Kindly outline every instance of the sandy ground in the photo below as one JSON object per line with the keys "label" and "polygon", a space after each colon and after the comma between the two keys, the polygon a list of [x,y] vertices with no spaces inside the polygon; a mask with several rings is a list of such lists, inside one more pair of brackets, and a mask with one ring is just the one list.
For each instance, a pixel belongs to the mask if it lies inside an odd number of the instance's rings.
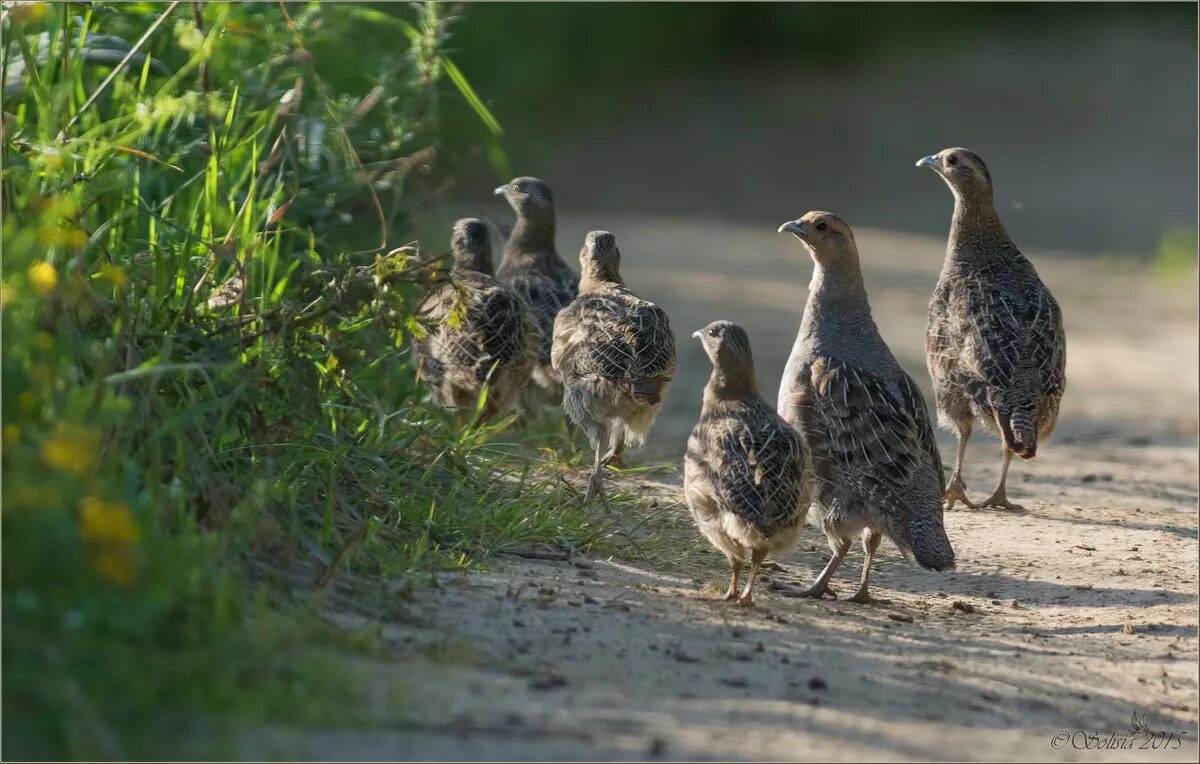
{"label": "sandy ground", "polygon": [[[1138,267],[1028,250],[1063,306],[1069,338],[1068,385],[1059,430],[1033,463],[1014,465],[1009,494],[1027,511],[952,511],[945,520],[960,563],[957,573],[937,574],[909,567],[886,542],[872,582],[879,604],[786,599],[771,592],[771,583],[806,583],[822,565],[827,549],[815,527],[765,575],[752,610],[710,600],[725,578],[717,554],[688,554],[680,564],[654,566],[615,559],[497,560],[486,572],[446,575],[383,625],[395,661],[372,666],[381,693],[399,693],[402,711],[362,732],[274,732],[249,744],[246,756],[288,752],[301,758],[891,760],[1197,760],[1197,322],[1193,272],[1174,285]],[[670,312],[680,344],[680,372],[640,463],[678,463],[710,367],[690,331],[720,317],[745,325],[754,345],[761,390],[771,402],[800,317],[811,267],[798,244],[767,229],[596,214],[560,221],[560,248],[572,254],[588,227],[617,231],[629,285]],[[921,350],[925,308],[940,265],[944,240],[862,229],[857,233],[876,318],[899,360],[929,393]],[[656,483],[621,476],[613,482],[660,498],[652,522],[684,551],[697,543],[672,472]],[[999,472],[999,442],[977,435],[968,454],[967,480],[974,495],[987,495]],[[847,594],[857,577],[859,557],[853,556],[834,581]],[[1134,714],[1162,736],[1132,735]],[[346,627],[361,626],[373,617],[338,612]],[[1110,750],[1087,750],[1092,731]]]}

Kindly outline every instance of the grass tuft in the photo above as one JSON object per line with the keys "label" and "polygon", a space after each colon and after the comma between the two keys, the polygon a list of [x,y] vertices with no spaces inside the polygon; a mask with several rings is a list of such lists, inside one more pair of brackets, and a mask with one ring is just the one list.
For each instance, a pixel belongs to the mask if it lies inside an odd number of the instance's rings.
{"label": "grass tuft", "polygon": [[[377,623],[349,629],[330,620],[330,600],[347,599],[374,618],[403,615],[397,598],[441,570],[470,570],[497,554],[536,545],[577,551],[609,548],[639,504],[619,497],[607,506],[582,508],[574,472],[581,456],[556,420],[517,434],[509,421],[458,429],[454,415],[425,404],[408,353],[417,301],[442,279],[442,245],[412,242],[419,212],[437,201],[465,147],[442,139],[442,102],[464,103],[477,120],[475,138],[503,168],[500,126],[460,69],[443,56],[449,37],[442,6],[140,3],[122,5],[34,3],[4,8],[3,223],[3,637],[5,758],[151,758],[171,753],[171,729],[213,727],[201,740],[229,740],[219,730],[243,724],[350,724],[359,689],[353,657],[387,649]],[[198,750],[191,756],[236,755],[236,751]],[[447,642],[445,657],[463,652]]]}

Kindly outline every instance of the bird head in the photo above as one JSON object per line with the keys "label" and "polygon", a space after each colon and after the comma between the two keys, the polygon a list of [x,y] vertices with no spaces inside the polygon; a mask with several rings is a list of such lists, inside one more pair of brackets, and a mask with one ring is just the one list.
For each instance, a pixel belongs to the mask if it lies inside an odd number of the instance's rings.
{"label": "bird head", "polygon": [[956,197],[966,199],[985,198],[990,199],[992,191],[992,183],[989,171],[979,155],[968,149],[956,147],[946,149],[917,161],[916,166],[929,168],[939,175],[948,185]]}
{"label": "bird head", "polygon": [[827,265],[852,254],[857,254],[853,232],[847,224],[834,214],[821,211],[810,211],[798,219],[784,223],[778,229],[779,233],[791,233],[803,243],[816,263],[820,265]]}
{"label": "bird head", "polygon": [[451,240],[451,249],[455,267],[464,270],[470,270],[492,275],[493,269],[489,232],[485,223],[477,218],[465,218],[457,221],[453,228]]}
{"label": "bird head", "polygon": [[498,187],[494,190],[495,195],[502,196],[506,199],[516,214],[521,217],[544,217],[548,215],[553,215],[554,207],[552,194],[548,184],[537,178],[525,176],[515,178],[507,184]]}
{"label": "bird head", "polygon": [[739,372],[753,374],[752,356],[748,335],[743,328],[729,321],[721,320],[711,323],[691,335],[699,339],[715,370],[726,373]]}
{"label": "bird head", "polygon": [[615,237],[610,231],[589,231],[580,252],[581,281],[622,283],[619,270],[621,255],[615,241]]}

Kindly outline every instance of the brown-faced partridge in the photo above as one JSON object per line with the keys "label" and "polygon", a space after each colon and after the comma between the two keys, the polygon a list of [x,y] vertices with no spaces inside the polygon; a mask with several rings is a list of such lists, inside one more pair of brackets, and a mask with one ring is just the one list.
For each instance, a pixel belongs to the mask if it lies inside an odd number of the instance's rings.
{"label": "brown-faced partridge", "polygon": [[[752,590],[760,565],[768,553],[779,553],[790,549],[802,528],[813,493],[810,457],[802,437],[771,408],[757,391],[750,342],[744,329],[727,321],[715,321],[692,335],[699,338],[714,367],[704,393],[700,418],[689,439],[684,465],[684,491],[692,515],[705,538],[727,556],[733,573],[724,599],[752,605]],[[744,589],[738,594],[739,573],[746,560],[751,564]]]}
{"label": "brown-faced partridge", "polygon": [[552,193],[548,185],[537,178],[519,177],[494,190],[496,194],[504,197],[518,216],[505,245],[502,262],[497,272],[498,279],[511,287],[524,299],[534,318],[541,334],[538,362],[531,376],[524,402],[530,416],[541,405],[561,406],[563,399],[562,380],[550,364],[554,322],[559,312],[578,295],[579,278],[560,257],[555,249],[556,215]]}
{"label": "brown-faced partridge", "polygon": [[418,306],[417,315],[431,325],[426,336],[413,339],[420,378],[436,404],[459,407],[462,417],[476,404],[486,382],[489,389],[480,418],[484,420],[515,408],[537,361],[538,329],[524,303],[515,291],[498,281],[492,274],[491,249],[486,226],[479,219],[467,218],[458,221],[453,228],[451,247],[454,260],[449,284],[431,294]]}
{"label": "brown-faced partridge", "polygon": [[778,403],[779,414],[803,432],[813,459],[815,499],[833,556],[810,588],[784,592],[796,596],[821,596],[856,535],[861,535],[865,555],[860,585],[853,601],[869,602],[868,584],[870,568],[883,535],[889,536],[903,554],[928,569],[943,570],[954,568],[954,554],[943,526],[944,477],[940,457],[921,392],[894,358],[872,318],[853,232],[840,218],[827,212],[809,212],[799,219],[783,224],[778,231],[792,233],[806,246],[815,264],[802,324],[784,372]]}
{"label": "brown-faced partridge", "polygon": [[[956,434],[958,443],[954,472],[945,495],[950,507],[959,499],[969,507],[986,506],[1022,509],[1006,498],[1006,478],[1013,453],[1026,460],[1034,457],[1040,440],[1048,437],[1055,426],[1065,386],[1066,341],[1060,308],[1032,265],[1009,238],[994,208],[991,175],[979,155],[964,148],[949,148],[916,162],[938,174],[952,190],[954,206],[944,266],[930,302],[926,341],[928,366],[933,382],[940,424]],[[976,421],[1002,439],[1003,452],[1000,481],[992,495],[977,506],[968,499],[962,473],[966,445]]]}
{"label": "brown-faced partridge", "polygon": [[[602,471],[606,465],[619,458],[627,445],[641,445],[662,405],[666,390],[675,372],[675,343],[668,317],[660,307],[638,297],[626,288],[619,271],[620,255],[613,234],[601,230],[589,233],[580,254],[581,274],[579,296],[559,313],[554,325],[552,363],[564,385],[563,408],[569,419],[585,431],[596,454],[585,498],[589,502],[601,492]],[[606,441],[610,449],[603,453]]]}

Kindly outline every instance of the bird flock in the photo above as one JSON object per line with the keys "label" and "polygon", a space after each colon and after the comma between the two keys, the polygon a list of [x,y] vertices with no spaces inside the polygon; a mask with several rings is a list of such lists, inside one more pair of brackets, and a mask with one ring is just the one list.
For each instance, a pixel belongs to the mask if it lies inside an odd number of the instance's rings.
{"label": "bird flock", "polygon": [[[813,507],[833,554],[810,587],[780,589],[783,596],[831,597],[830,581],[857,536],[865,555],[855,602],[869,602],[869,571],[884,535],[910,560],[932,571],[954,569],[955,557],[942,514],[956,504],[1021,509],[1008,500],[1005,485],[1012,455],[1029,460],[1054,428],[1065,385],[1065,339],[1060,308],[1032,265],[1009,238],[994,209],[991,175],[980,156],[964,148],[949,148],[916,162],[938,174],[952,191],[954,205],[945,262],[929,305],[925,350],[940,424],[958,437],[954,470],[947,482],[923,394],[891,353],[872,316],[853,230],[830,212],[812,211],[778,228],[800,240],[815,264],[807,302],[774,409],[758,392],[749,336],[741,326],[720,319],[694,332],[713,365],[698,420],[688,440],[683,473],[683,493],[700,533],[730,562],[731,576],[724,598],[749,606],[758,569],[767,555],[786,552],[795,542]],[[481,418],[514,413],[520,423],[535,420],[545,406],[561,406],[570,425],[583,430],[595,454],[584,501],[602,498],[605,466],[621,464],[625,448],[644,442],[676,371],[675,338],[666,312],[628,289],[620,273],[621,255],[612,232],[591,231],[580,250],[578,275],[557,255],[554,199],[546,182],[521,176],[496,189],[517,215],[512,227],[474,217],[457,221],[451,239],[453,266],[449,283],[426,297],[417,311],[432,329],[413,343],[420,378],[435,403],[465,411],[482,401]],[[964,450],[976,424],[998,435],[1003,445],[1001,479],[990,497],[977,504],[969,500],[963,473]],[[492,269],[492,236],[505,240],[500,266]],[[748,563],[746,583],[739,589],[740,575]]]}

